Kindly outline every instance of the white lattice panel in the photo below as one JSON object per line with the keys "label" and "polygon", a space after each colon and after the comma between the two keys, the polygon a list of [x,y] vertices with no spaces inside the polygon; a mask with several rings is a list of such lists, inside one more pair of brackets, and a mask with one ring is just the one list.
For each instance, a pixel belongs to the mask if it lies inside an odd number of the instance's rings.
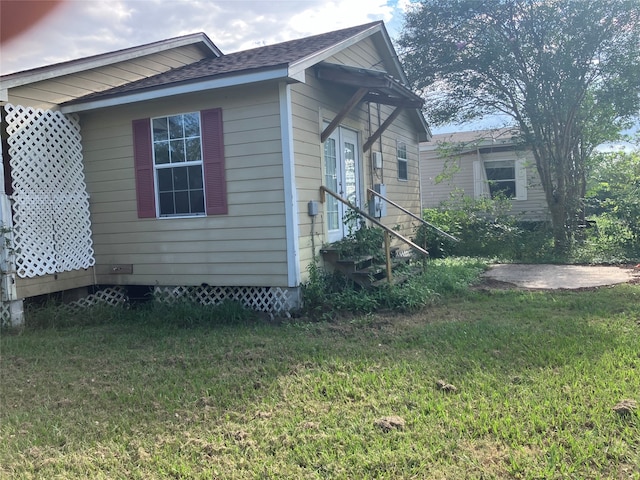
{"label": "white lattice panel", "polygon": [[80,127],[77,116],[66,116],[59,112],[8,105],[5,106],[13,193],[14,233],[17,273],[21,277],[31,277],[91,267],[95,263],[92,245],[89,203],[83,171]]}
{"label": "white lattice panel", "polygon": [[67,309],[75,312],[98,305],[115,307],[116,306],[125,306],[128,302],[128,296],[125,288],[121,287],[108,287],[93,294],[71,303],[65,306]]}
{"label": "white lattice panel", "polygon": [[1,302],[0,305],[0,326],[3,327],[11,325],[11,316],[10,303],[8,302]]}
{"label": "white lattice panel", "polygon": [[289,289],[277,287],[222,287],[202,286],[196,287],[179,286],[175,287],[155,287],[154,296],[156,300],[169,303],[179,300],[188,300],[204,305],[215,305],[227,300],[238,301],[248,308],[257,311],[279,313],[287,312],[296,306],[294,296]]}

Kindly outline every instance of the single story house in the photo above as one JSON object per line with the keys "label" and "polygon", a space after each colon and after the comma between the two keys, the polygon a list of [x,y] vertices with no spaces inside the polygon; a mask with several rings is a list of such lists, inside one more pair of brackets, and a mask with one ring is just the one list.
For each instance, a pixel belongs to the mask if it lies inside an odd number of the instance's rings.
{"label": "single story house", "polygon": [[[117,51],[0,76],[3,181],[0,202],[4,240],[1,263],[3,316],[20,323],[24,298],[64,291],[85,291],[96,286],[149,287],[155,295],[181,295],[195,291],[201,300],[239,299],[252,308],[273,312],[287,311],[301,306],[301,286],[322,245],[344,238],[347,233],[344,216],[348,207],[340,200],[321,194],[321,185],[363,208],[368,204],[368,189],[382,184],[388,198],[416,214],[420,214],[419,145],[431,136],[421,111],[422,99],[411,91],[382,21],[224,55],[203,32]],[[390,205],[381,221],[409,235],[412,219]]]}
{"label": "single story house", "polygon": [[439,134],[433,135],[431,141],[421,143],[420,147],[421,203],[423,208],[434,208],[455,196],[462,195],[477,199],[490,198],[501,195],[511,199],[511,213],[518,216],[523,220],[536,221],[548,220],[548,210],[544,193],[540,182],[532,152],[520,145],[515,137],[515,130],[508,129],[484,130]]}

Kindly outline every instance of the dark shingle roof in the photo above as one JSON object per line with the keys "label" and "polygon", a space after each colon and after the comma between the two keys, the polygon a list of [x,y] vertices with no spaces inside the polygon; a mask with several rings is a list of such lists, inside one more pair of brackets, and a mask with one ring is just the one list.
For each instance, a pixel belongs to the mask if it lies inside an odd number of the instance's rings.
{"label": "dark shingle roof", "polygon": [[150,89],[183,83],[187,83],[218,76],[234,75],[254,71],[267,70],[292,64],[319,53],[377,25],[382,25],[381,20],[367,24],[285,42],[229,54],[214,58],[206,58],[194,63],[101,92],[93,93],[65,103],[69,105]]}

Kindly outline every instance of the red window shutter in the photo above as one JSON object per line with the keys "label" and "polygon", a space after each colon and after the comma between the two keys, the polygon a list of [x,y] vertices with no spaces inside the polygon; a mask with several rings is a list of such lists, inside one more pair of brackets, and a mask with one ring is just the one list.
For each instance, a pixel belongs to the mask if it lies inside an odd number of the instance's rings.
{"label": "red window shutter", "polygon": [[137,209],[139,218],[156,218],[154,182],[154,173],[150,118],[137,120],[132,121],[134,148],[134,162],[136,185]]}
{"label": "red window shutter", "polygon": [[204,181],[206,198],[205,202],[207,215],[224,214],[228,214],[227,196],[226,187],[223,131],[222,110],[219,108],[201,111],[202,145],[203,149]]}

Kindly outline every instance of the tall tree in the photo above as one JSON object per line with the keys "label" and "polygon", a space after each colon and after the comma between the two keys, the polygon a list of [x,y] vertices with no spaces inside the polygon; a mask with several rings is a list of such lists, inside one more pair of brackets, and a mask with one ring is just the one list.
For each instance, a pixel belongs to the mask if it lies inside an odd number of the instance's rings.
{"label": "tall tree", "polygon": [[504,114],[520,130],[523,142],[532,149],[550,212],[556,249],[563,252],[570,246],[573,230],[579,217],[586,186],[587,168],[586,159],[596,146],[615,137],[640,110],[640,1],[632,0],[422,0],[407,15],[399,43],[404,65],[414,87],[424,92],[428,117],[435,125],[470,120],[490,114]]}

